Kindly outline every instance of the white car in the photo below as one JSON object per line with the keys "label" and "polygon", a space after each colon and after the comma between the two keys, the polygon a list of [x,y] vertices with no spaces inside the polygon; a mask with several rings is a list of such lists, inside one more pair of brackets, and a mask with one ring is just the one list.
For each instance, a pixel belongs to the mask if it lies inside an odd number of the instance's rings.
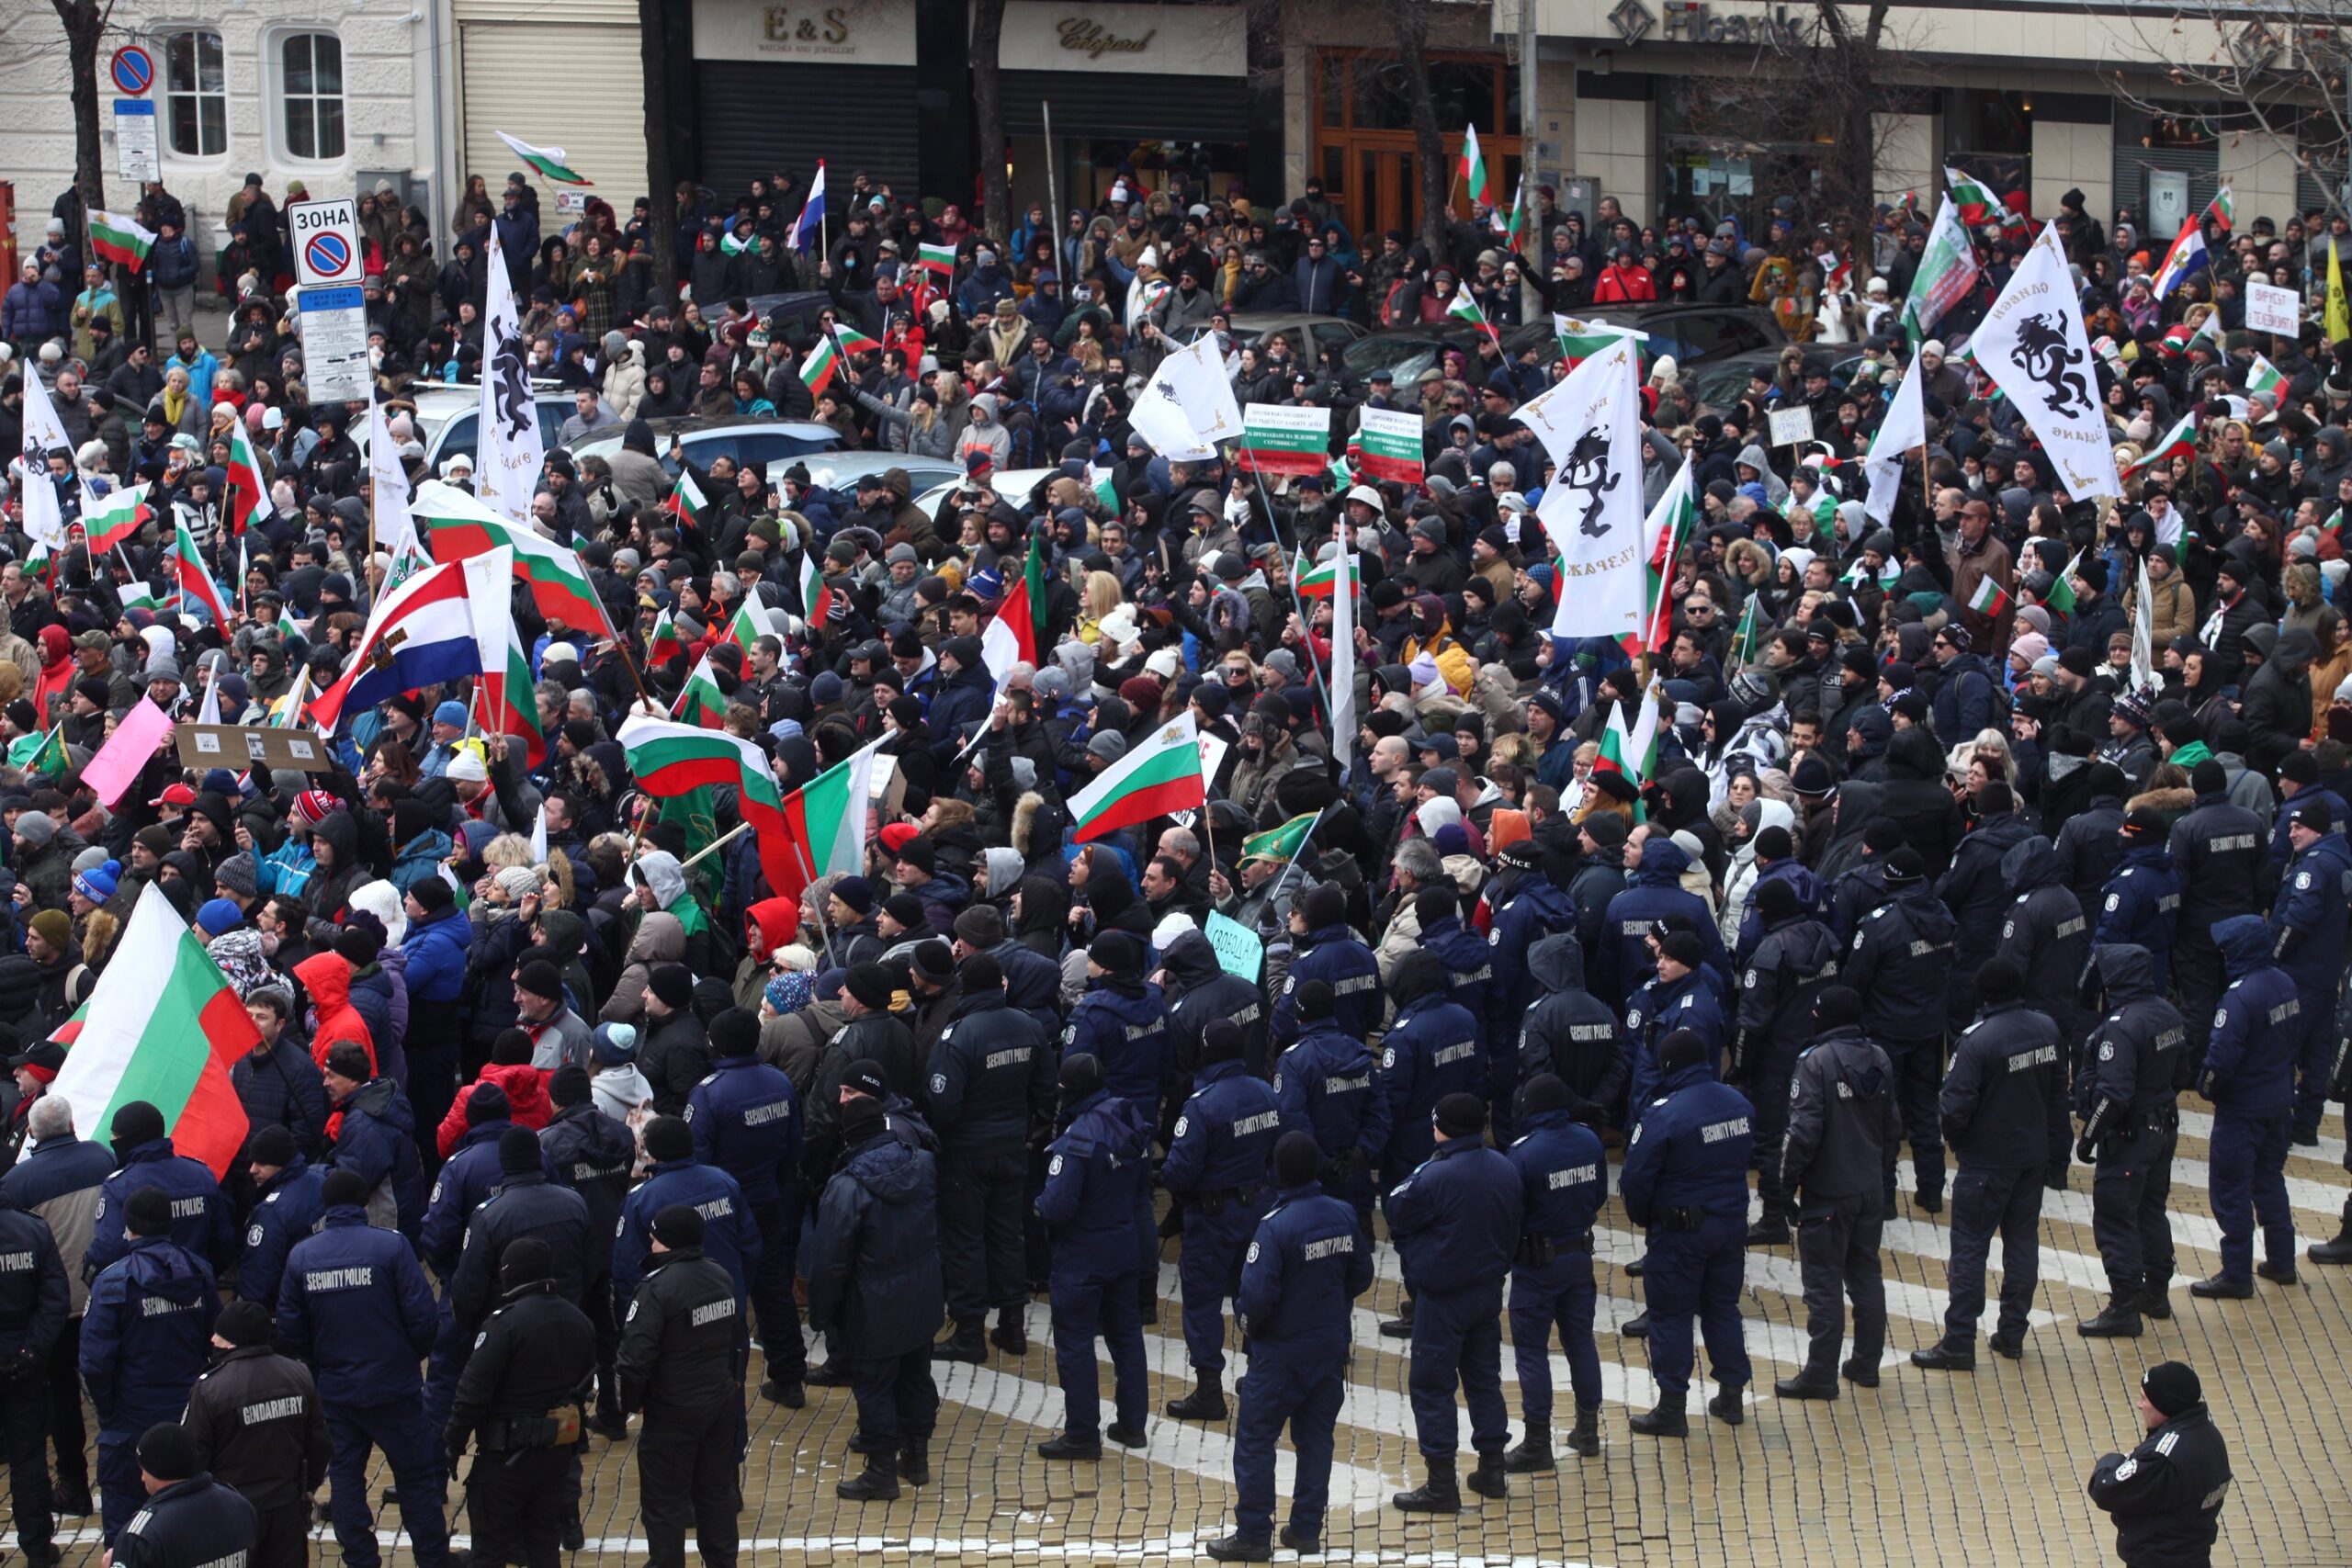
{"label": "white car", "polygon": [[[1058,473],[1057,467],[1002,471],[992,476],[989,488],[999,496],[1019,504],[1039,482]],[[961,475],[917,494],[913,499],[915,505],[927,515],[935,515],[942,501],[967,484]]]}

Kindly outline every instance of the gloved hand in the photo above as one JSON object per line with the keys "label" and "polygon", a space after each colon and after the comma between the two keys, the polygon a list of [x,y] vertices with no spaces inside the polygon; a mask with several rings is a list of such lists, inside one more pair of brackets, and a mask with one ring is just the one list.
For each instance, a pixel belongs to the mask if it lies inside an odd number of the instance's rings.
{"label": "gloved hand", "polygon": [[2086,1164],[2095,1164],[2097,1157],[2097,1145],[2089,1137],[2084,1137],[2077,1140],[2075,1150],[2075,1161]]}
{"label": "gloved hand", "polygon": [[466,1453],[468,1445],[467,1436],[464,1432],[452,1430],[445,1435],[445,1447],[447,1451],[448,1474],[454,1478],[459,1464]]}

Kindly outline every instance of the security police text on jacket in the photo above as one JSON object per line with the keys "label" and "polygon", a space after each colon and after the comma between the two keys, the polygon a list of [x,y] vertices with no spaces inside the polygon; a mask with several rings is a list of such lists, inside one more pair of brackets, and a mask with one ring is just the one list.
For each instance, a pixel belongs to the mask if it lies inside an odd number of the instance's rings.
{"label": "security police text on jacket", "polygon": [[296,1153],[296,1139],[283,1127],[267,1127],[253,1134],[246,1151],[255,1175],[258,1199],[249,1213],[238,1283],[239,1297],[275,1310],[286,1259],[296,1243],[316,1230],[323,1213],[323,1184],[327,1172]]}
{"label": "security police text on jacket", "polygon": [[2037,834],[2014,844],[2003,856],[1999,871],[2010,901],[2000,916],[1999,937],[1993,951],[2017,964],[2024,976],[2024,1004],[2052,1018],[2067,1039],[2078,1036],[2082,1027],[2077,1002],[2079,979],[2091,946],[2088,919],[2063,879],[2063,869],[2050,842]]}
{"label": "security police text on jacket", "polygon": [[1525,1015],[1518,1040],[1521,1083],[1547,1072],[1560,1078],[1568,1094],[1571,1113],[1589,1126],[1611,1124],[1621,1119],[1629,1066],[1620,1047],[1618,1013],[1584,987],[1584,954],[1580,941],[1571,932],[1545,938],[1527,958],[1527,967],[1543,993]]}
{"label": "security police text on jacket", "polygon": [[1062,1034],[1062,1056],[1092,1055],[1102,1064],[1107,1092],[1136,1106],[1148,1125],[1157,1130],[1162,1095],[1167,1088],[1172,1055],[1162,990],[1143,977],[1144,943],[1130,932],[1114,930],[1099,932],[1087,950],[1090,987],[1070,1014]]}
{"label": "security police text on jacket", "polygon": [[1704,967],[1705,937],[1696,931],[1676,929],[1658,942],[1656,973],[1637,988],[1627,1005],[1623,1055],[1630,1077],[1629,1116],[1638,1120],[1644,1107],[1657,1096],[1661,1074],[1657,1052],[1660,1042],[1677,1030],[1689,1030],[1702,1040],[1711,1065],[1730,1042],[1730,1032],[1717,992],[1714,972]]}
{"label": "security police text on jacket", "polygon": [[1864,998],[1863,1032],[1894,1051],[1897,1043],[1940,1040],[1946,1030],[1945,975],[1951,968],[1954,923],[1951,914],[1926,884],[1924,862],[1907,847],[1891,852],[1883,876],[1892,897],[1859,921],[1849,959],[1841,967],[1841,980]]}
{"label": "security police text on jacket", "polygon": [[1347,1032],[1337,1016],[1337,998],[1328,981],[1312,978],[1296,982],[1290,993],[1298,1032],[1278,1059],[1273,1082],[1280,1104],[1283,1130],[1310,1133],[1326,1155],[1325,1183],[1337,1195],[1368,1205],[1372,1193],[1371,1171],[1388,1143],[1390,1102],[1374,1080],[1375,1063],[1362,1036]]}
{"label": "security police text on jacket", "polygon": [[1984,1000],[1976,1021],[1957,1038],[1939,1100],[1940,1127],[1963,1173],[1973,1169],[2018,1172],[2048,1169],[2063,1188],[2072,1136],[2066,1094],[2067,1050],[2055,1022],[2018,997]]}
{"label": "security police text on jacket", "polygon": [[2167,1362],[2148,1370],[2142,1381],[2143,1439],[2129,1456],[2110,1451],[2097,1461],[2086,1488],[2091,1501],[2112,1517],[2118,1531],[2118,1554],[2128,1568],[2205,1568],[2219,1533],[2219,1516],[2233,1479],[2225,1441],[2212,1421],[2196,1372],[2178,1362]]}
{"label": "security police text on jacket", "polygon": [[[1695,1220],[1705,1217],[1747,1217],[1747,1170],[1753,1140],[1752,1106],[1738,1091],[1720,1083],[1702,1055],[1688,1065],[1668,1062],[1657,1093],[1637,1115],[1637,1136],[1630,1141],[1619,1184],[1629,1219],[1645,1227],[1691,1228]],[[1703,1052],[1703,1042],[1688,1042]]]}
{"label": "security police text on jacket", "polygon": [[1385,1003],[1376,959],[1346,923],[1346,895],[1336,884],[1324,883],[1308,889],[1293,910],[1290,924],[1296,946],[1281,995],[1276,998],[1271,1039],[1274,1048],[1284,1049],[1299,1038],[1304,1025],[1297,1010],[1297,988],[1310,980],[1320,980],[1331,988],[1333,1022],[1341,1032],[1360,1041],[1367,1039],[1380,1021]]}
{"label": "security police text on jacket", "polygon": [[695,1159],[733,1175],[754,1208],[775,1201],[796,1183],[803,1156],[803,1120],[799,1099],[787,1075],[756,1057],[756,1025],[745,1032],[741,1010],[729,1010],[712,1021],[712,1070],[691,1091],[684,1115],[693,1134]]}
{"label": "security police text on jacket", "polygon": [[321,1231],[297,1244],[288,1259],[277,1315],[278,1337],[288,1352],[306,1359],[314,1370],[320,1393],[328,1401],[366,1406],[416,1400],[422,1388],[418,1362],[433,1347],[439,1315],[431,1290],[411,1247],[398,1233],[370,1226],[360,1201],[335,1202],[339,1186],[330,1188]]}
{"label": "security police text on jacket", "polygon": [[104,1183],[88,1255],[79,1265],[85,1280],[124,1255],[130,1247],[123,1218],[123,1202],[138,1189],[153,1188],[163,1192],[171,1204],[171,1239],[205,1259],[216,1273],[237,1259],[239,1237],[232,1208],[209,1168],[199,1161],[176,1154],[158,1109],[146,1101],[130,1101],[117,1110],[111,1127],[113,1147],[123,1166]]}
{"label": "security police text on jacket", "polygon": [[1194,1089],[1176,1122],[1160,1178],[1181,1217],[1183,1239],[1180,1266],[1184,1335],[1191,1365],[1203,1372],[1198,1405],[1170,1412],[1182,1417],[1195,1408],[1222,1419],[1224,1399],[1213,1375],[1223,1368],[1224,1303],[1239,1275],[1243,1253],[1264,1206],[1262,1193],[1282,1120],[1274,1089],[1247,1071],[1241,1030],[1219,1020],[1205,1033]]}
{"label": "security police text on jacket", "polygon": [[[1430,1120],[1438,1100],[1454,1091],[1485,1095],[1488,1081],[1474,1019],[1466,1007],[1450,995],[1443,965],[1435,955],[1416,948],[1396,961],[1387,988],[1396,1012],[1383,1039],[1378,1077],[1388,1112],[1388,1134],[1380,1163],[1384,1185],[1392,1185],[1427,1158],[1435,1145]],[[1608,1030],[1609,1055],[1614,1059],[1614,1021]],[[1563,939],[1573,948],[1573,936]]]}
{"label": "security police text on jacket", "polygon": [[2098,899],[2093,919],[2092,946],[2137,945],[2150,952],[2158,990],[2165,987],[2181,907],[2181,884],[2165,840],[2168,829],[2161,813],[2144,806],[2129,813],[2118,835],[2123,851]]}
{"label": "security police text on jacket", "polygon": [[199,1464],[248,1499],[265,1523],[277,1511],[295,1509],[292,1525],[303,1542],[297,1550],[307,1558],[308,1500],[326,1476],[331,1449],[322,1404],[311,1371],[300,1362],[273,1351],[271,1317],[257,1301],[243,1301],[224,1308],[215,1325],[215,1336],[231,1343],[190,1391],[183,1422],[197,1445]]}
{"label": "security police text on jacket", "polygon": [[131,1438],[185,1406],[186,1391],[209,1364],[210,1329],[220,1309],[212,1272],[203,1258],[171,1240],[168,1201],[157,1188],[140,1188],[123,1205],[131,1232],[128,1252],[100,1271],[92,1287],[81,1336],[81,1371],[103,1430]]}
{"label": "security police text on jacket", "polygon": [[616,1237],[611,1275],[616,1314],[626,1314],[646,1271],[654,1219],[663,1208],[675,1204],[693,1209],[707,1225],[696,1249],[733,1280],[739,1296],[747,1296],[750,1278],[761,1257],[763,1239],[735,1178],[694,1159],[692,1133],[681,1117],[658,1116],[645,1126],[645,1151],[653,1163],[648,1176],[628,1194]]}
{"label": "security police text on jacket", "polygon": [[1224,970],[1204,934],[1189,931],[1174,939],[1161,954],[1162,970],[1168,975],[1173,999],[1169,1010],[1174,1066],[1186,1075],[1197,1067],[1201,1040],[1208,1023],[1220,1018],[1230,1021],[1243,1032],[1242,1060],[1252,1073],[1271,1077],[1271,1013],[1260,986]]}
{"label": "security police text on jacket", "polygon": [[1728,983],[1732,967],[1713,917],[1704,902],[1681,886],[1680,878],[1692,863],[1683,850],[1664,836],[1651,836],[1641,846],[1638,863],[1624,891],[1610,899],[1591,971],[1591,989],[1605,999],[1630,998],[1652,964],[1647,941],[1660,922],[1679,916],[1701,939],[1704,963],[1720,982]]}
{"label": "security police text on jacket", "polygon": [[932,1047],[920,1104],[947,1159],[1018,1156],[1032,1128],[1051,1117],[1056,1064],[1052,1042],[1031,1015],[1010,1005],[1000,969],[991,958],[985,970],[998,975],[996,986],[976,986],[968,976],[950,1021]]}
{"label": "security police text on jacket", "polygon": [[584,1293],[594,1247],[587,1206],[578,1193],[548,1180],[539,1139],[528,1128],[510,1128],[499,1143],[502,1187],[473,1212],[457,1272],[448,1288],[449,1305],[458,1327],[470,1330],[480,1324],[497,1302],[499,1264],[514,1240],[532,1235],[547,1242],[551,1251],[555,1293],[576,1307]]}

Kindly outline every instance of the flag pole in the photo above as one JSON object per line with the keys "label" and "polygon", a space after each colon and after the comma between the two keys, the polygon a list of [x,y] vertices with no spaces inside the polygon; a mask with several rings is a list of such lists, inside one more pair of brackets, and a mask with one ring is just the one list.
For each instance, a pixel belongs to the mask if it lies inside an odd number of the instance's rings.
{"label": "flag pole", "polygon": [[[1296,557],[1300,547],[1296,536],[1292,535],[1293,558],[1287,586],[1301,624],[1301,641],[1309,660],[1311,672],[1317,685],[1328,685],[1320,662],[1313,649],[1311,620],[1295,585],[1297,571]],[[1267,512],[1270,527],[1273,525],[1275,515],[1262,475],[1252,466],[1250,470]]]}

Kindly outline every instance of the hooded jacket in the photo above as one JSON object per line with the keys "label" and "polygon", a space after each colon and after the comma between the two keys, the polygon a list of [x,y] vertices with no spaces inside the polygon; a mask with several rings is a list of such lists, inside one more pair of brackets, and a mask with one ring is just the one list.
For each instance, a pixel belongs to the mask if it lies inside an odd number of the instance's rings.
{"label": "hooded jacket", "polygon": [[1668,839],[1655,836],[1643,844],[1639,863],[1625,890],[1609,901],[1594,969],[1594,991],[1605,1000],[1631,997],[1654,967],[1644,940],[1659,920],[1680,917],[1699,935],[1706,951],[1702,963],[1720,982],[1728,983],[1732,966],[1706,903],[1682,887],[1682,877],[1692,863],[1687,853]]}
{"label": "hooded jacket", "polygon": [[374,1038],[364,1016],[351,1004],[352,964],[334,951],[326,951],[314,953],[295,966],[294,975],[307,991],[311,1002],[309,1020],[313,1060],[323,1070],[332,1045],[347,1040],[366,1049],[372,1075],[379,1066]]}
{"label": "hooded jacket", "polygon": [[926,1347],[944,1320],[942,1275],[937,1234],[937,1179],[934,1156],[879,1128],[850,1147],[823,1191],[817,1214],[814,1252],[807,1266],[810,1325],[827,1333],[840,1353],[861,1359],[895,1358]]}
{"label": "hooded jacket", "polygon": [[2308,1021],[2303,1020],[2295,980],[2276,964],[2268,925],[2258,916],[2232,917],[2214,925],[2213,936],[2227,975],[2198,1085],[2199,1092],[2229,1115],[2263,1116],[2286,1112],[2294,1102],[2295,1057]]}
{"label": "hooded jacket", "polygon": [[1894,731],[1887,745],[1880,813],[1894,818],[1905,829],[1905,842],[1920,853],[1929,878],[1942,878],[1964,833],[1965,820],[1943,781],[1946,759],[1934,736],[1922,727]]}

